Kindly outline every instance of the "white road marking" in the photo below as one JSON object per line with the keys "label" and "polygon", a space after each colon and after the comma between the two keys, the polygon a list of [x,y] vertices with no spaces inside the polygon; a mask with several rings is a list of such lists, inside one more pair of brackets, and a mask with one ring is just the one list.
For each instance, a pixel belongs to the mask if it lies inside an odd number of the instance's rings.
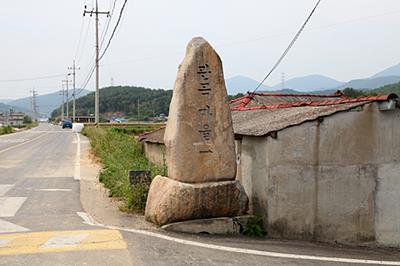
{"label": "white road marking", "polygon": [[1,184],[0,187],[0,196],[2,196],[6,194],[14,185],[12,184]]}
{"label": "white road marking", "polygon": [[77,149],[75,161],[74,178],[76,180],[80,180],[80,174],[81,170],[80,167],[81,149],[80,137],[79,133],[76,133],[77,141]]}
{"label": "white road marking", "polygon": [[4,247],[10,242],[14,240],[16,238],[10,238],[8,239],[0,239],[0,248]]}
{"label": "white road marking", "polygon": [[3,153],[12,149],[16,148],[25,144],[30,143],[50,133],[48,132],[32,139],[18,144],[7,148],[2,150],[0,150],[0,153]]}
{"label": "white road marking", "polygon": [[34,191],[43,192],[70,192],[73,190],[71,189],[60,189],[54,188],[56,189],[34,189]]}
{"label": "white road marking", "polygon": [[[210,244],[177,238],[168,236],[161,234],[143,230],[126,228],[114,226],[110,226],[104,225],[100,223],[95,222],[93,218],[88,214],[77,213],[84,221],[84,223],[94,226],[98,226],[110,229],[123,231],[135,233],[149,236],[169,241],[175,242],[181,244],[217,250],[237,253],[269,257],[300,260],[322,261],[327,262],[333,262],[355,264],[390,265],[395,265],[400,266],[400,261],[368,260],[370,259],[360,259],[337,257],[331,257],[311,255],[306,255],[285,253],[256,250],[217,245],[215,244]],[[82,217],[87,217],[86,219]]]}
{"label": "white road marking", "polygon": [[11,217],[15,216],[15,215],[26,199],[26,197],[0,197],[0,217]]}
{"label": "white road marking", "polygon": [[92,217],[85,212],[77,212],[77,215],[81,217],[82,218],[84,222],[83,223],[90,225],[96,225],[96,223],[92,218]]}
{"label": "white road marking", "polygon": [[27,139],[0,139],[0,143],[19,143],[27,141]]}
{"label": "white road marking", "polygon": [[76,246],[80,244],[82,240],[86,239],[89,235],[88,233],[84,234],[66,235],[59,236],[56,236],[51,238],[43,244],[40,248],[62,248],[67,247]]}
{"label": "white road marking", "polygon": [[[15,224],[7,221],[3,220],[0,219],[0,233],[6,233],[21,232],[28,231],[30,230],[26,228]],[[1,240],[3,239],[0,239],[0,246],[1,248],[2,244],[8,244],[6,243],[2,243]]]}

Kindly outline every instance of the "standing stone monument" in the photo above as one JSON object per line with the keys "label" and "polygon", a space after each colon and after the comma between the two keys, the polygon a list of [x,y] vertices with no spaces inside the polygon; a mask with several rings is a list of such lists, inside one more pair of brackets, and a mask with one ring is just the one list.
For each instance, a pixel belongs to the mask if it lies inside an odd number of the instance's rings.
{"label": "standing stone monument", "polygon": [[188,44],[184,61],[179,68],[174,88],[164,140],[166,146],[168,173],[168,177],[156,176],[151,185],[147,202],[145,215],[147,220],[159,225],[163,225],[168,223],[194,219],[243,215],[248,209],[248,199],[239,181],[235,180],[236,170],[236,161],[232,121],[225,84],[221,60],[218,55],[208,42],[202,38],[195,38]]}

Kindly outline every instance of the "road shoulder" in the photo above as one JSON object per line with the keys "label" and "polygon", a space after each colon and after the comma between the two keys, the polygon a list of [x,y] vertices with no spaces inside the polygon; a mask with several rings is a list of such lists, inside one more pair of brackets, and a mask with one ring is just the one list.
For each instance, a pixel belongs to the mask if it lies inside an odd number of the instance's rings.
{"label": "road shoulder", "polygon": [[102,167],[98,159],[91,152],[89,140],[84,136],[81,135],[81,153],[80,166],[81,170],[80,177],[80,198],[83,209],[98,223],[104,224],[110,226],[130,228],[146,230],[155,230],[158,228],[145,220],[143,215],[139,215],[131,214],[120,211],[119,206],[120,202],[119,201],[108,196],[109,195],[108,190],[101,182],[100,184],[98,177]]}

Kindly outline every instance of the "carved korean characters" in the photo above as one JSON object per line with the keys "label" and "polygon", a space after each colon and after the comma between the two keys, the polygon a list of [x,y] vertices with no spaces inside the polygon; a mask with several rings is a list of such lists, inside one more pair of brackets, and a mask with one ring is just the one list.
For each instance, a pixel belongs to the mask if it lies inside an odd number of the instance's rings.
{"label": "carved korean characters", "polygon": [[168,177],[182,182],[193,183],[199,183],[215,181],[234,180],[236,167],[234,144],[234,137],[230,112],[223,74],[221,60],[209,43],[202,38],[195,38],[188,44],[185,58],[179,69],[171,102],[169,119],[164,139],[167,153]]}

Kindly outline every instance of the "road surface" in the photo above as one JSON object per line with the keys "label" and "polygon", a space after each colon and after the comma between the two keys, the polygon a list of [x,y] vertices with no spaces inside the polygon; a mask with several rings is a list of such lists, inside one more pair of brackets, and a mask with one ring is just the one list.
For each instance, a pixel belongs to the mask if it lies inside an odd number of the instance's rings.
{"label": "road surface", "polygon": [[199,236],[174,234],[95,225],[84,221],[79,214],[85,213],[80,202],[80,181],[77,172],[78,138],[71,130],[48,124],[40,124],[37,128],[0,137],[0,265],[186,265],[376,265],[380,263],[388,265],[400,265],[400,257],[396,251],[331,247],[325,245],[302,242],[278,241],[240,237],[220,237],[203,235]]}

